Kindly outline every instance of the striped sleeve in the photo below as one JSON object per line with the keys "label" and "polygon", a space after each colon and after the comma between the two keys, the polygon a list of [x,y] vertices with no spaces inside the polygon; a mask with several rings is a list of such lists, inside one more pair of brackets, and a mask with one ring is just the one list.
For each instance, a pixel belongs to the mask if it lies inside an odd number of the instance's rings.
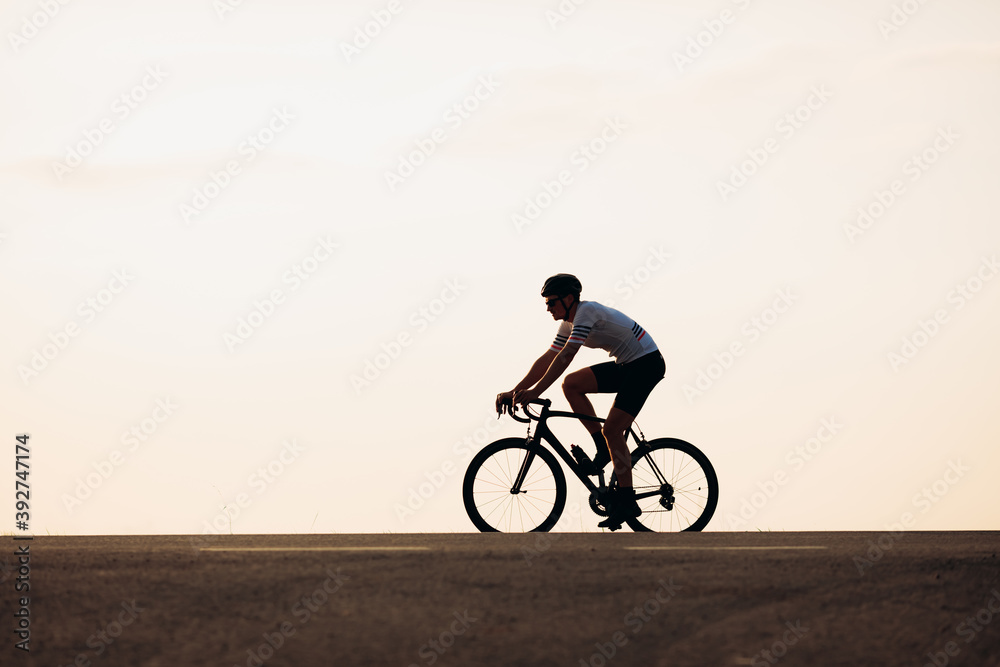
{"label": "striped sleeve", "polygon": [[569,343],[576,345],[583,345],[590,333],[592,327],[588,325],[578,324],[573,327],[572,332],[569,338]]}
{"label": "striped sleeve", "polygon": [[571,324],[567,322],[562,322],[557,332],[555,339],[549,349],[556,352],[561,351],[565,346],[570,336],[570,332],[572,328]]}
{"label": "striped sleeve", "polygon": [[585,344],[591,332],[592,328],[598,324],[598,318],[592,303],[590,302],[582,301],[579,306],[572,325],[571,333],[569,337],[568,344],[578,346]]}

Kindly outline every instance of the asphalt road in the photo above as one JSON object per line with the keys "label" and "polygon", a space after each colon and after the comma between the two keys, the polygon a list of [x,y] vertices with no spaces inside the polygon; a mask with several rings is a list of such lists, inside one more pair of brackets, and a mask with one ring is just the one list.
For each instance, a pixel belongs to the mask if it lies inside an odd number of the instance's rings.
{"label": "asphalt road", "polygon": [[[554,534],[504,535],[456,534],[36,537],[29,542],[4,537],[0,566],[1,663],[5,665],[158,666],[455,665],[645,665],[1000,665],[1000,532],[910,533],[844,533]],[[30,654],[15,648],[25,608],[29,617]],[[27,547],[27,564],[18,562],[17,550]],[[30,592],[15,592],[17,584],[30,584]]]}

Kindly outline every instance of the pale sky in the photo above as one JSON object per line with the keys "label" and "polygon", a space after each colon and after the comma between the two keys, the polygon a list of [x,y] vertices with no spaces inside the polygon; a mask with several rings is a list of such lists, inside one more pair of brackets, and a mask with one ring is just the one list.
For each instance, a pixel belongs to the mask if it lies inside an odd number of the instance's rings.
{"label": "pale sky", "polygon": [[[36,534],[199,533],[212,521],[235,533],[474,531],[461,501],[461,477],[474,451],[496,438],[525,433],[521,424],[494,418],[493,397],[520,380],[557,330],[538,293],[544,278],[559,271],[580,276],[585,298],[616,306],[642,325],[662,349],[668,369],[637,420],[646,435],[689,439],[711,457],[720,478],[721,498],[709,530],[882,530],[910,512],[917,530],[995,529],[1000,397],[1000,230],[996,190],[1000,141],[1000,5],[982,0],[941,3],[734,1],[716,3],[588,0],[563,17],[556,2],[438,0],[350,3],[185,0],[159,3],[70,2],[48,17],[37,2],[17,0],[2,10],[0,62],[0,306],[4,312],[0,434],[31,433],[31,528]],[[598,517],[585,509],[560,523],[559,530],[595,531]],[[591,443],[579,423],[553,425],[563,442]],[[582,350],[572,369],[608,360],[600,350]],[[723,369],[718,359],[737,342],[743,352]],[[570,503],[586,501],[570,477]],[[567,407],[557,385],[545,394]]]}

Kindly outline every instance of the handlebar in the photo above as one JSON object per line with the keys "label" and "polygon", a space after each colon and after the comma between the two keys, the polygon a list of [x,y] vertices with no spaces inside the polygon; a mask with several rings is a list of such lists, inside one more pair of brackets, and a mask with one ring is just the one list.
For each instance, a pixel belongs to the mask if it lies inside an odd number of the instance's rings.
{"label": "handlebar", "polygon": [[[512,403],[509,408],[508,413],[514,420],[523,423],[528,423],[532,420],[538,420],[541,414],[537,415],[533,414],[527,409],[527,406],[521,406]],[[536,399],[530,402],[526,405],[537,404],[545,408],[551,407],[551,399]],[[517,411],[519,407],[523,410],[525,417],[518,416]]]}

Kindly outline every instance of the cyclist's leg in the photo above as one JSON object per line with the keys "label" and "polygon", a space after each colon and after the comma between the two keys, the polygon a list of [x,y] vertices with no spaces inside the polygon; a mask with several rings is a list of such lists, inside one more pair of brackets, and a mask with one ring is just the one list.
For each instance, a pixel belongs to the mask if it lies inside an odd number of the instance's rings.
{"label": "cyclist's leg", "polygon": [[619,408],[613,406],[604,425],[603,434],[610,450],[615,471],[619,486],[632,488],[631,460],[624,434],[634,420],[634,416]]}
{"label": "cyclist's leg", "polygon": [[638,414],[652,390],[664,376],[665,369],[662,356],[656,352],[624,366],[621,386],[608,417],[604,424],[604,435],[612,454],[616,474],[620,487],[632,487],[631,459],[625,438],[625,434]]}
{"label": "cyclist's leg", "polygon": [[[562,385],[563,392],[573,411],[582,414],[596,417],[595,409],[585,394],[607,392],[612,390],[601,388],[598,378],[601,373],[600,367],[605,365],[601,364],[597,366],[581,369],[569,374],[564,379]],[[598,421],[583,419],[579,420],[591,435],[601,431],[601,425]]]}
{"label": "cyclist's leg", "polygon": [[[612,361],[592,366],[569,375],[564,385],[564,392],[575,412],[596,416],[594,409],[586,394],[593,393],[614,393],[618,391],[622,376],[622,366]],[[590,474],[596,474],[606,466],[612,459],[600,422],[581,418],[581,422],[590,434],[596,447],[596,453],[593,459],[595,466]]]}
{"label": "cyclist's leg", "polygon": [[611,502],[609,516],[598,524],[601,527],[607,527],[613,530],[620,528],[621,524],[631,518],[641,516],[642,510],[638,505],[634,494],[630,456],[624,435],[625,431],[631,424],[634,419],[632,415],[618,407],[612,407],[604,425],[603,433],[611,453],[618,486],[608,498]]}

